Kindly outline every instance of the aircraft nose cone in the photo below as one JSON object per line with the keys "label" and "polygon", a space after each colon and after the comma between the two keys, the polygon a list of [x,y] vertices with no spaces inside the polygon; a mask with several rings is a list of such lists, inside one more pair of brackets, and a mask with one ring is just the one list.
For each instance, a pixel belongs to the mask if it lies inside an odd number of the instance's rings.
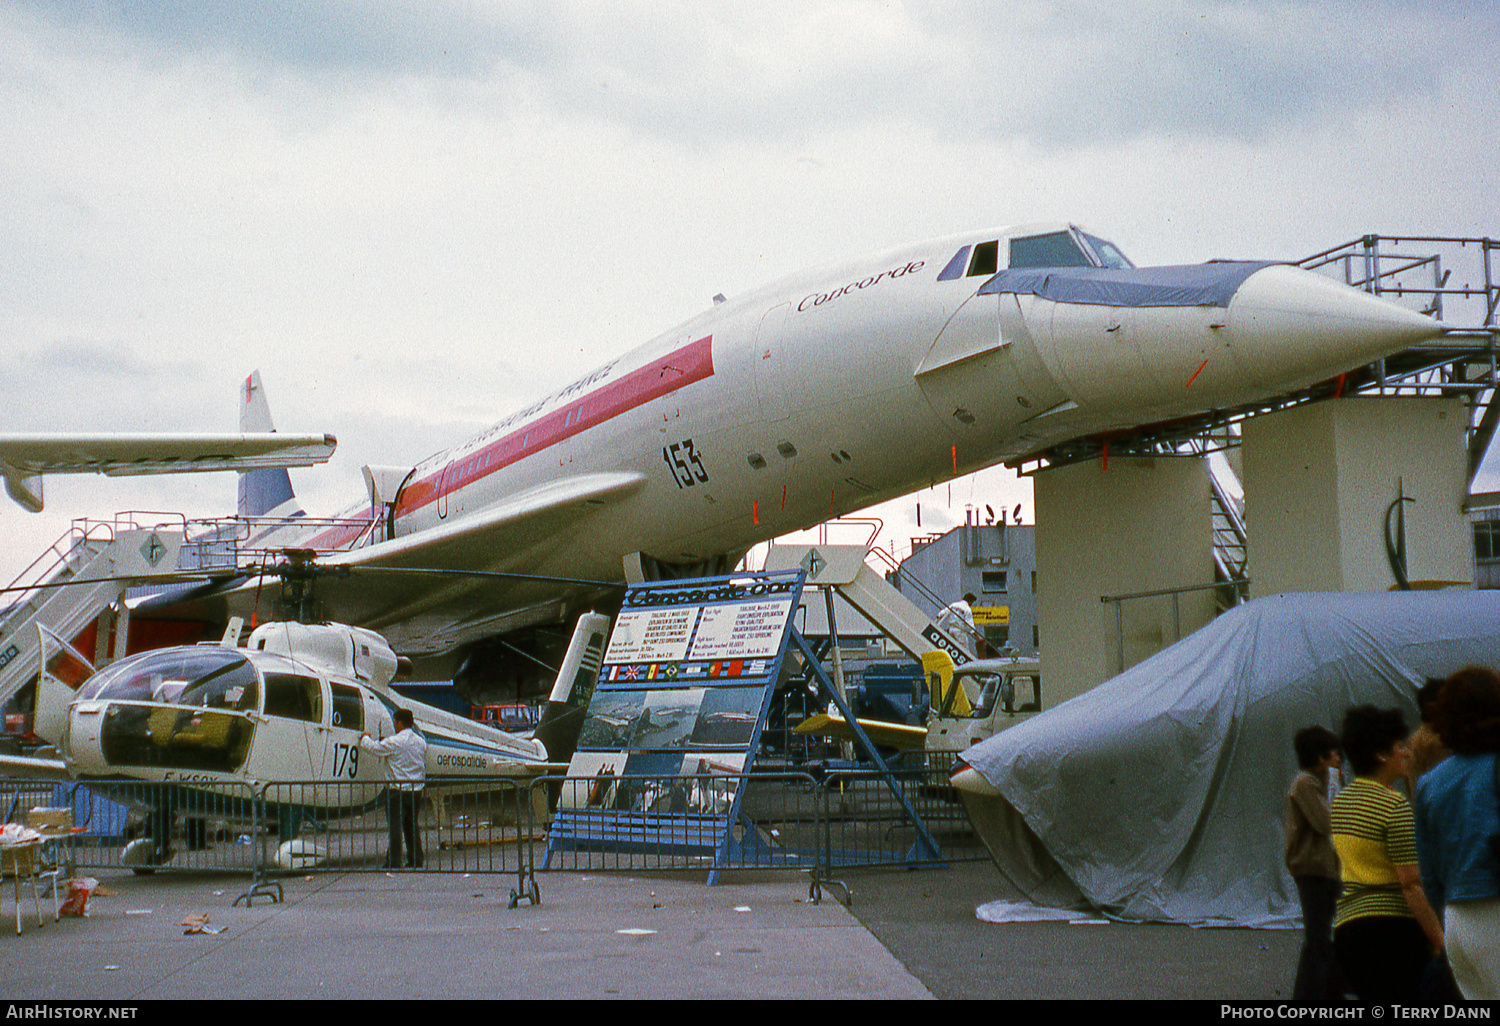
{"label": "aircraft nose cone", "polygon": [[1256,383],[1284,387],[1301,387],[1363,365],[1444,334],[1446,324],[1301,268],[1272,264],[1246,277],[1230,301],[1227,324],[1236,363]]}
{"label": "aircraft nose cone", "polygon": [[975,769],[966,766],[953,772],[950,778],[950,782],[956,789],[987,797],[999,796],[999,790]]}

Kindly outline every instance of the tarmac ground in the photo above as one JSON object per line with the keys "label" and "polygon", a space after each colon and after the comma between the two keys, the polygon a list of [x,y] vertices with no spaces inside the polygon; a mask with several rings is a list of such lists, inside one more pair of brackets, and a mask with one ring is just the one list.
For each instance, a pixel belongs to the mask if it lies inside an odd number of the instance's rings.
{"label": "tarmac ground", "polygon": [[[1300,931],[1204,930],[1158,925],[988,924],[975,918],[976,905],[1015,896],[989,863],[971,862],[936,870],[862,870],[839,874],[851,893],[846,907],[842,889],[825,885],[820,904],[810,901],[808,877],[796,872],[734,872],[711,888],[701,872],[568,871],[538,874],[541,902],[509,908],[514,875],[335,873],[282,876],[285,901],[231,905],[248,884],[245,875],[103,873],[87,917],[53,921],[50,899],[42,901],[46,926],[37,928],[29,890],[23,888],[24,933],[14,935],[13,889],[7,880],[0,906],[0,993],[8,1000],[296,999],[865,998],[1271,999],[1288,994],[1301,939]],[[188,933],[190,917],[205,917],[212,932]]]}

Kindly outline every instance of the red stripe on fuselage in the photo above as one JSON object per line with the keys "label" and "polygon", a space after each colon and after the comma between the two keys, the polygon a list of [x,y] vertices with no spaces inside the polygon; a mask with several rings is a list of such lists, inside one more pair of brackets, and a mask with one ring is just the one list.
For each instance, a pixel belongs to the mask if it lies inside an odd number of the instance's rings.
{"label": "red stripe on fuselage", "polygon": [[[687,385],[711,377],[714,373],[711,348],[712,336],[705,336],[609,383],[569,400],[565,405],[498,438],[462,458],[408,484],[402,492],[395,516],[404,517],[489,475]],[[352,528],[339,528],[319,534],[308,544],[313,548],[334,548],[356,539],[361,532]]]}

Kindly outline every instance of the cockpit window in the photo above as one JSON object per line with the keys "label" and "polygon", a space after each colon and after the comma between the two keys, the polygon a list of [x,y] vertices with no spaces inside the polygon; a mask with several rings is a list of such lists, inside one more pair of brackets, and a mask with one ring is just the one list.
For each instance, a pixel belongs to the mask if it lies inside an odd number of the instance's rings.
{"label": "cockpit window", "polygon": [[960,681],[967,695],[972,695],[974,687],[978,686],[978,698],[973,700],[970,716],[976,719],[987,719],[994,713],[998,704],[1001,711],[1009,715],[1041,711],[1041,681],[1036,674],[982,673],[956,674],[955,681]]}
{"label": "cockpit window", "polygon": [[984,276],[992,276],[998,269],[998,239],[976,244],[972,247],[972,258],[970,258],[970,245],[962,246],[939,274],[937,281],[949,281],[965,277]]}
{"label": "cockpit window", "polygon": [[1085,241],[1093,249],[1099,260],[1099,265],[1106,268],[1124,269],[1136,266],[1113,244],[1090,234],[1080,232]]}
{"label": "cockpit window", "polygon": [[255,710],[258,700],[258,673],[246,658],[232,649],[214,646],[149,651],[120,661],[94,675],[79,691],[79,699],[114,700],[104,715],[101,739],[102,754],[111,765],[138,766],[233,772],[245,761],[253,734],[253,723],[240,713]]}
{"label": "cockpit window", "polygon": [[1068,231],[1061,231],[1046,234],[1010,240],[1009,268],[1076,267],[1088,267],[1094,264]]}
{"label": "cockpit window", "polygon": [[981,276],[989,276],[995,274],[998,268],[998,240],[977,244],[974,249],[974,255],[967,273],[966,277]]}
{"label": "cockpit window", "polygon": [[80,699],[96,699],[155,702],[185,706],[243,711],[255,709],[258,703],[258,676],[254,668],[242,655],[231,649],[213,646],[152,651],[130,657],[105,668],[88,680],[77,694]]}
{"label": "cockpit window", "polygon": [[240,769],[248,753],[254,731],[253,722],[247,717],[226,711],[117,703],[109,705],[105,714],[101,734],[101,751],[109,765],[166,768],[230,773]]}
{"label": "cockpit window", "polygon": [[970,249],[969,245],[963,245],[957,251],[937,277],[937,281],[949,281],[963,277]]}
{"label": "cockpit window", "polygon": [[[1113,243],[1082,231],[1075,226],[1070,229],[1008,240],[1008,268],[1095,267],[1114,269],[1127,269],[1135,266]],[[971,246],[961,246],[937,277],[937,281],[949,281],[965,277],[994,276],[1000,265],[998,240],[975,244]]]}

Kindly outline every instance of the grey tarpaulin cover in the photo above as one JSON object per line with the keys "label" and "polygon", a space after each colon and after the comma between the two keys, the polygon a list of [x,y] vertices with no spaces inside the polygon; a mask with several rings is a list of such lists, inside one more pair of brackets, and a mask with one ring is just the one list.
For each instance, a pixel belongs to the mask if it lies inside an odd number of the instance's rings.
{"label": "grey tarpaulin cover", "polygon": [[1362,703],[1401,707],[1413,729],[1417,722],[1414,691],[1429,676],[1443,676],[1470,664],[1500,665],[1500,592],[1447,591],[1346,594],[1289,594],[1258,599],[1225,613],[1190,637],[1068,702],[967,749],[961,757],[1001,792],[1001,799],[964,795],[969,812],[1002,872],[1037,904],[1087,904],[1123,919],[1208,925],[1292,926],[1301,914],[1294,886],[1282,863],[1284,795],[1298,770],[1290,739],[1298,728],[1317,723],[1337,731],[1346,707]]}
{"label": "grey tarpaulin cover", "polygon": [[1227,307],[1234,294],[1247,277],[1271,263],[1224,261],[1204,264],[1137,268],[1060,268],[1014,269],[999,272],[978,290],[979,295],[1015,293],[1030,294],[1059,303],[1107,305],[1124,307],[1201,306]]}

